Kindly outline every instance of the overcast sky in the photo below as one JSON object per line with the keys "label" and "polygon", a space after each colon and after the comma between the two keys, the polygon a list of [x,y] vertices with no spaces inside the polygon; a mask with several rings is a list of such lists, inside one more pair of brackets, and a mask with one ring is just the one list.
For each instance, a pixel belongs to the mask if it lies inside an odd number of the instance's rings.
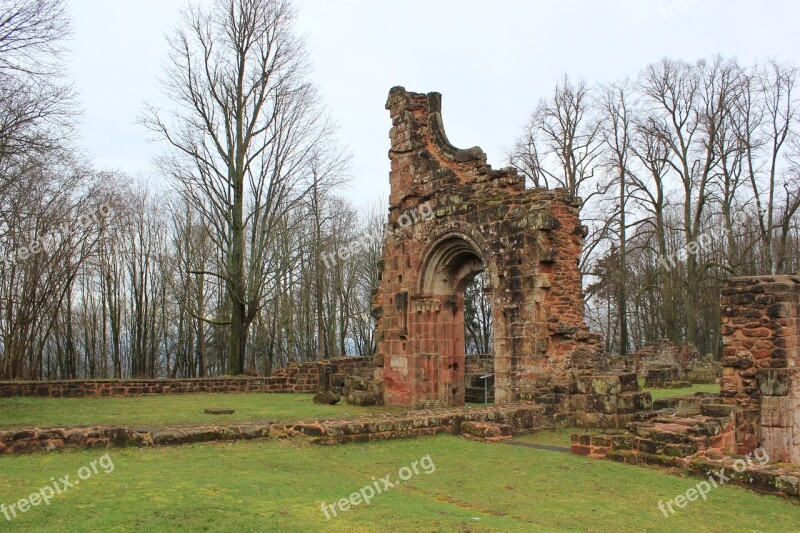
{"label": "overcast sky", "polygon": [[[417,92],[437,91],[443,93],[443,118],[451,143],[462,148],[480,145],[496,168],[505,165],[504,155],[540,98],[549,95],[562,73],[592,82],[607,82],[638,74],[647,64],[666,56],[692,61],[717,54],[737,58],[744,63],[770,57],[800,65],[800,4],[795,0],[614,0],[298,0],[300,31],[307,35],[314,79],[340,128],[340,140],[353,154],[353,178],[348,196],[362,205],[388,194],[389,115],[384,106],[389,89],[397,84]],[[162,147],[148,140],[148,133],[135,122],[146,100],[166,107],[156,82],[166,53],[164,35],[175,26],[182,0],[70,0],[76,35],[71,43],[74,77],[84,110],[81,144],[99,168],[122,170],[133,176],[153,177],[152,159]]]}

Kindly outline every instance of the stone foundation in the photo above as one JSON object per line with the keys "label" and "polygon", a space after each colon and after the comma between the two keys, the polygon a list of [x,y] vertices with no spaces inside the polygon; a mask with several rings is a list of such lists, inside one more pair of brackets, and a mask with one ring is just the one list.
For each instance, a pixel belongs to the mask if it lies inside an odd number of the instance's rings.
{"label": "stone foundation", "polygon": [[305,438],[316,444],[334,444],[418,437],[445,433],[459,435],[465,426],[471,434],[483,432],[485,437],[506,437],[510,427],[513,434],[573,425],[575,421],[574,416],[558,412],[551,405],[511,404],[503,406],[496,406],[428,411],[411,411],[403,415],[391,416],[384,415],[343,420],[322,420],[275,422],[246,422],[224,425],[192,425],[173,427],[141,427],[137,426],[28,428],[0,431],[0,454],[17,454],[59,450],[71,448],[142,447],[188,444],[197,442],[237,440],[271,437],[281,438],[294,437]]}

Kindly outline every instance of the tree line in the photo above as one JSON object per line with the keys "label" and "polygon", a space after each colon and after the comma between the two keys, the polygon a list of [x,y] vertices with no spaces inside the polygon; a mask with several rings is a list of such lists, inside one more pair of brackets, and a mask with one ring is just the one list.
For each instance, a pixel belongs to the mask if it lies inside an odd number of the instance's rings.
{"label": "tree line", "polygon": [[[295,28],[296,13],[289,0],[221,0],[200,6],[188,4],[170,38],[161,87],[172,104],[167,110],[145,104],[140,123],[164,146],[150,181],[96,168],[74,145],[78,95],[68,81],[64,43],[71,33],[67,0],[0,0],[0,379],[194,377],[255,372],[265,375],[292,362],[374,353],[376,342],[370,299],[377,286],[382,240],[362,237],[385,232],[385,201],[358,207],[346,198],[350,159],[309,76],[306,49]],[[667,59],[647,67],[636,78],[602,86],[561,79],[551,97],[541,100],[507,159],[536,187],[562,187],[585,200],[581,215],[593,229],[582,261],[591,326],[606,333],[608,351],[625,352],[662,337],[695,343],[705,352],[719,346],[718,292],[725,276],[797,271],[798,160],[796,69],[773,61],[744,67],[731,59],[715,58],[691,64]],[[491,311],[479,280],[467,291],[466,351],[491,352]],[[340,250],[351,250],[346,260],[326,261]]]}
{"label": "tree line", "polygon": [[585,200],[581,216],[592,228],[581,265],[587,292],[587,312],[591,326],[605,333],[608,352],[623,354],[661,338],[693,343],[704,353],[720,354],[719,300],[722,283],[730,276],[797,273],[798,269],[800,186],[800,122],[796,67],[772,59],[745,66],[730,58],[716,57],[694,63],[667,58],[647,66],[637,77],[597,86],[564,78],[557,85],[551,97],[542,99],[508,158],[536,187],[561,187]]}
{"label": "tree line", "polygon": [[65,75],[63,42],[71,34],[66,0],[2,0],[0,10],[0,258],[0,378],[45,379],[91,377],[196,377],[253,371],[266,374],[291,362],[373,353],[376,344],[370,309],[371,292],[376,286],[381,241],[370,242],[355,255],[328,267],[322,261],[323,253],[345,247],[361,235],[381,231],[383,217],[379,208],[358,209],[344,198],[349,159],[308,77],[304,46],[294,30],[295,13],[290,3],[277,0],[225,0],[205,8],[189,5],[169,42],[170,52],[163,77],[164,91],[175,106],[166,112],[146,105],[141,122],[167,146],[154,172],[168,186],[95,169],[75,147],[76,96]]}

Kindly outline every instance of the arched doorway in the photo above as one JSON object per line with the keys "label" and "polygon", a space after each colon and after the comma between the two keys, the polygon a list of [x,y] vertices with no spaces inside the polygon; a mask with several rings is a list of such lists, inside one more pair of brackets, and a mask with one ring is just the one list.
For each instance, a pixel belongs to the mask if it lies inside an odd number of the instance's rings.
{"label": "arched doorway", "polygon": [[466,345],[467,333],[465,326],[465,293],[471,289],[476,280],[480,281],[487,298],[491,299],[491,289],[486,281],[486,267],[477,246],[466,235],[450,234],[433,243],[423,263],[417,294],[410,298],[422,305],[415,305],[413,322],[420,338],[416,357],[422,371],[420,375],[425,380],[420,385],[427,401],[448,406],[459,406],[465,403],[466,389],[471,386],[472,376],[467,383]]}

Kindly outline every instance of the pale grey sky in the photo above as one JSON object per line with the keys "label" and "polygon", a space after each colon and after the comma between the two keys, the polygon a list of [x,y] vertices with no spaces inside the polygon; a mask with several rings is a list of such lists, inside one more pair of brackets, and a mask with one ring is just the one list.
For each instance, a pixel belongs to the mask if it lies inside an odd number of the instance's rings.
{"label": "pale grey sky", "polygon": [[[388,194],[388,112],[383,108],[389,89],[396,84],[418,92],[437,91],[443,93],[443,116],[449,138],[458,147],[482,146],[494,167],[504,166],[504,155],[540,98],[549,95],[562,73],[592,82],[606,82],[637,74],[648,64],[666,56],[692,61],[718,54],[748,62],[769,57],[800,64],[800,4],[794,0],[490,0],[298,0],[300,30],[306,34],[314,70],[313,77],[340,128],[340,141],[352,150],[354,176],[348,196],[363,205]],[[182,0],[70,0],[76,35],[72,42],[74,79],[85,111],[81,127],[81,144],[99,168],[123,170],[133,175],[152,176],[152,158],[161,149],[135,121],[145,100],[166,106],[156,81],[166,52],[164,36],[176,23]]]}

